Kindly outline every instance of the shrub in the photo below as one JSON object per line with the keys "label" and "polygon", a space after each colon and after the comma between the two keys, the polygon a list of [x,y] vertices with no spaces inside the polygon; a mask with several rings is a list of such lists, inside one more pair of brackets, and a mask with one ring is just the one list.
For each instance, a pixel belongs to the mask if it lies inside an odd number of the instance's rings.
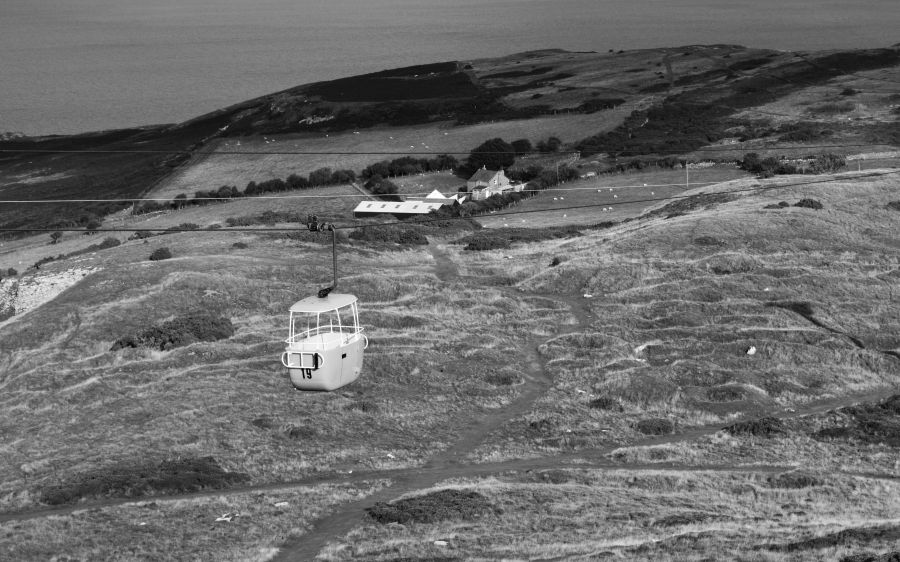
{"label": "shrub", "polygon": [[855,95],[859,92],[858,91],[850,87],[845,87],[840,93],[841,96],[851,96]]}
{"label": "shrub", "polygon": [[507,239],[492,237],[476,237],[465,246],[464,250],[475,251],[483,251],[501,249],[505,249],[510,247],[510,243]]}
{"label": "shrub", "polygon": [[846,167],[846,158],[841,155],[830,153],[819,155],[810,165],[809,171],[815,174],[836,172]]}
{"label": "shrub", "polygon": [[171,251],[166,247],[162,247],[153,251],[149,257],[149,261],[159,261],[171,258],[172,256]]}
{"label": "shrub", "polygon": [[109,350],[114,351],[125,348],[147,347],[153,349],[166,350],[191,344],[200,341],[215,341],[231,337],[234,332],[234,328],[229,318],[216,316],[207,312],[199,312],[179,317],[159,325],[154,326],[135,335],[126,336],[117,340]]}
{"label": "shrub", "polygon": [[531,142],[527,139],[519,139],[512,142],[511,145],[515,151],[516,155],[523,155],[532,152],[533,148]]}
{"label": "shrub", "polygon": [[896,211],[900,211],[900,201],[892,201],[887,203],[886,207],[889,209]]}
{"label": "shrub", "polygon": [[816,486],[820,486],[824,483],[820,479],[814,476],[800,472],[789,472],[767,477],[767,483],[771,488],[790,489],[799,489]]}
{"label": "shrub", "polygon": [[232,249],[246,249],[249,247],[247,243],[241,242],[236,242],[231,245]]}
{"label": "shrub", "polygon": [[771,204],[764,206],[764,209],[782,209],[790,206],[789,202],[783,201],[782,201],[776,204]]}
{"label": "shrub", "polygon": [[40,493],[40,500],[46,504],[55,505],[73,503],[82,498],[91,497],[138,497],[157,492],[167,494],[191,492],[207,489],[218,489],[249,480],[247,474],[225,472],[212,456],[199,458],[189,458],[163,461],[156,464],[133,463],[123,463],[79,474],[66,474],[64,482],[44,487]]}
{"label": "shrub", "polygon": [[622,412],[624,409],[617,399],[609,396],[600,396],[589,402],[588,406],[593,409],[613,411]]}
{"label": "shrub", "polygon": [[86,229],[84,234],[95,234],[97,229],[101,228],[101,222],[97,219],[90,219],[85,225],[85,229]]}
{"label": "shrub", "polygon": [[674,430],[674,424],[669,420],[662,418],[651,418],[649,419],[641,420],[635,425],[635,429],[641,433],[648,435],[664,435],[672,433]]}
{"label": "shrub", "polygon": [[823,205],[818,201],[813,199],[805,198],[799,201],[793,205],[794,207],[807,208],[818,210],[823,209]]}
{"label": "shrub", "polygon": [[18,271],[16,269],[12,268],[8,268],[6,271],[6,275],[9,277],[15,277],[18,275]]}
{"label": "shrub", "polygon": [[405,524],[411,522],[430,524],[445,520],[471,520],[478,519],[483,516],[501,512],[501,510],[491,505],[487,498],[477,492],[452,489],[445,489],[424,495],[400,500],[390,503],[379,502],[365,510],[369,516],[380,524],[397,523]]}
{"label": "shrub", "polygon": [[693,242],[695,245],[702,246],[721,246],[726,245],[726,242],[711,236],[701,236],[694,239]]}
{"label": "shrub", "polygon": [[549,265],[552,267],[558,266],[561,262],[562,261],[560,257],[556,256],[554,256]]}
{"label": "shrub", "polygon": [[767,437],[767,438],[784,432],[784,427],[783,423],[780,419],[772,417],[765,417],[758,419],[739,422],[723,428],[728,433],[735,436],[745,435]]}

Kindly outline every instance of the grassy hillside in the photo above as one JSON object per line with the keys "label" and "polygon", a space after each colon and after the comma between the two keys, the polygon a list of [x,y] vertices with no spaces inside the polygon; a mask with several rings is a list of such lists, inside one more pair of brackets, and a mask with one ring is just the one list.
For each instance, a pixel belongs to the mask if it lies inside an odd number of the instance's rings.
{"label": "grassy hillside", "polygon": [[[1,547],[12,559],[39,558],[63,552],[78,558],[153,558],[164,535],[167,555],[247,559],[394,559],[398,557],[525,558],[545,556],[696,559],[735,554],[774,560],[838,558],[862,552],[886,553],[896,545],[897,409],[889,401],[900,374],[897,301],[897,175],[849,174],[795,186],[783,178],[763,180],[764,191],[744,191],[758,180],[740,180],[681,194],[695,198],[654,204],[636,221],[486,252],[465,251],[454,231],[430,230],[429,245],[404,247],[350,240],[341,245],[342,290],[357,294],[370,343],[361,380],[335,393],[306,394],[293,391],[278,361],[288,305],[330,280],[328,238],[308,233],[185,233],[149,238],[46,265],[16,282],[23,286],[74,270],[82,272],[56,298],[0,325],[4,450],[0,473]],[[114,340],[201,309],[231,320],[234,336],[170,349],[111,349]],[[165,220],[208,224],[234,203],[170,213]],[[165,245],[173,258],[148,262],[150,253]],[[26,511],[59,501],[75,505]],[[795,204],[815,198],[821,209]]]}

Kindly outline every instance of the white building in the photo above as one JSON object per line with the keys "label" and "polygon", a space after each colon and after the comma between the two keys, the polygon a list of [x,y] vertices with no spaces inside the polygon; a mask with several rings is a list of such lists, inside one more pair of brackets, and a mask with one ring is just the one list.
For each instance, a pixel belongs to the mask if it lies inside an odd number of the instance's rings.
{"label": "white building", "polygon": [[447,197],[435,190],[423,198],[409,198],[403,201],[396,202],[392,201],[361,201],[354,210],[354,216],[358,218],[383,214],[390,214],[398,216],[405,216],[426,214],[445,205],[452,205],[460,203],[465,199],[465,195],[455,195]]}
{"label": "white building", "polygon": [[509,180],[502,169],[498,171],[487,170],[485,167],[481,167],[467,182],[467,191],[471,193],[471,197],[473,201],[483,200],[493,195],[513,191],[519,192],[525,187],[521,184],[511,184]]}

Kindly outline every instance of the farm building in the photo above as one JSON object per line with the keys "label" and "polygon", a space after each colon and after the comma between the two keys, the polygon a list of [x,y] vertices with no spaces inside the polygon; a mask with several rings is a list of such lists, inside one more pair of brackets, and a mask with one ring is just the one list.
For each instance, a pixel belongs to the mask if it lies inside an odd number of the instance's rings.
{"label": "farm building", "polygon": [[358,218],[373,216],[380,214],[390,214],[400,217],[413,215],[426,214],[445,205],[451,205],[460,203],[465,199],[465,195],[455,195],[447,197],[435,190],[423,198],[409,198],[403,201],[396,202],[390,201],[361,201],[354,210],[354,216]]}
{"label": "farm building", "polygon": [[519,184],[511,184],[509,180],[502,169],[498,171],[487,170],[484,166],[472,175],[467,182],[467,191],[471,193],[471,197],[474,201],[486,199],[492,195],[499,194],[510,191],[522,191],[523,185]]}

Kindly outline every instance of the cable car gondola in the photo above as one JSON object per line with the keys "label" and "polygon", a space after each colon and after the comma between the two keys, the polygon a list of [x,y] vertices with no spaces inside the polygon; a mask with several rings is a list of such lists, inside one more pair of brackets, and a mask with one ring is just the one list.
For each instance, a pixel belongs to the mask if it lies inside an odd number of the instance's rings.
{"label": "cable car gondola", "polygon": [[319,224],[316,216],[309,216],[306,221],[310,231],[332,231],[334,281],[332,286],[320,290],[317,295],[304,298],[290,307],[289,326],[289,336],[285,341],[286,347],[281,357],[282,363],[288,370],[292,384],[297,390],[331,391],[355,381],[361,373],[364,349],[368,347],[368,341],[359,323],[357,301],[355,295],[332,292],[337,286],[337,268],[335,230],[333,225],[325,223]]}

